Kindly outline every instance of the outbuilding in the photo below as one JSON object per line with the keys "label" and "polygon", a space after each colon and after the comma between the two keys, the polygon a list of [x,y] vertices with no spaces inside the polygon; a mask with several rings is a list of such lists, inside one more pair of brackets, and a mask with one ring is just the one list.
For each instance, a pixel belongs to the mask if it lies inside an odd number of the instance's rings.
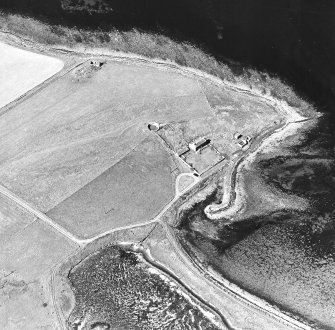
{"label": "outbuilding", "polygon": [[193,151],[195,152],[199,150],[204,147],[210,143],[210,140],[208,139],[203,138],[205,137],[201,137],[190,143],[189,144],[189,148]]}
{"label": "outbuilding", "polygon": [[240,138],[239,142],[237,144],[242,148],[247,145],[248,145],[251,140],[252,139],[248,136],[242,136],[244,137]]}
{"label": "outbuilding", "polygon": [[242,138],[243,135],[241,133],[237,132],[236,132],[233,137],[234,137],[235,140],[240,140],[238,139]]}
{"label": "outbuilding", "polygon": [[92,66],[100,68],[104,63],[100,61],[96,60],[91,60],[90,63]]}

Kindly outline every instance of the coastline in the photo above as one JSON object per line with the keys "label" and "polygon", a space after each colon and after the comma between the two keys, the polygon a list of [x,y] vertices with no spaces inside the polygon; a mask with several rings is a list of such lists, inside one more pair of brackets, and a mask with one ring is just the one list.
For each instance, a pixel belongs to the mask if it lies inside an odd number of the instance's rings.
{"label": "coastline", "polygon": [[[305,117],[296,110],[289,106],[283,101],[278,100],[268,95],[263,95],[262,93],[252,90],[241,84],[234,84],[228,81],[223,81],[219,78],[213,76],[194,68],[184,67],[169,61],[159,60],[154,60],[138,55],[127,54],[111,51],[109,50],[101,53],[101,49],[96,50],[98,53],[86,48],[81,50],[75,51],[64,48],[50,48],[47,52],[59,52],[65,54],[73,54],[80,57],[88,58],[94,56],[104,59],[106,58],[117,61],[128,62],[132,64],[153,66],[162,70],[171,70],[186,76],[209,81],[221,87],[237,91],[241,93],[245,93],[253,96],[262,98],[266,102],[281,109],[286,115],[289,118],[284,126],[275,131],[268,138],[264,139],[256,149],[245,157],[238,165],[236,173],[236,200],[233,204],[232,208],[226,210],[224,214],[232,217],[239,209],[243,203],[243,192],[239,186],[241,172],[240,168],[254,161],[256,154],[279,139],[283,139],[290,132],[289,125],[296,123],[303,123],[311,118]],[[224,286],[229,287],[240,295],[245,294],[243,289],[232,287],[231,283],[222,278]],[[249,294],[246,299],[255,303],[255,299],[260,299]],[[231,196],[227,192],[223,196]],[[220,212],[224,205],[219,207]],[[261,308],[270,308],[266,305]],[[219,217],[223,217],[221,212]],[[231,183],[227,186],[231,187]],[[104,236],[108,236],[107,232]],[[306,325],[306,329],[310,329]],[[209,214],[209,217],[213,215]]]}

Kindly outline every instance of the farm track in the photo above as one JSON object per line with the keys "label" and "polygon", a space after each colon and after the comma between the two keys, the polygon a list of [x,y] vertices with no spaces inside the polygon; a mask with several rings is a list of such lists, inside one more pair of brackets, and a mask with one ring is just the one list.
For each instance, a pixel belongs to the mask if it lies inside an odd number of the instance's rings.
{"label": "farm track", "polygon": [[[201,180],[193,180],[195,181],[181,193],[176,193],[175,197],[153,218],[147,221],[141,223],[133,224],[116,228],[102,233],[91,238],[81,239],[77,237],[58,224],[52,219],[29,203],[25,201],[21,198],[3,186],[0,185],[0,193],[19,205],[30,213],[34,215],[39,219],[43,221],[49,225],[68,239],[82,247],[98,239],[114,232],[129,229],[140,227],[153,223],[158,221],[167,210],[178,200],[181,195],[196,185]],[[179,180],[180,176],[179,175],[175,181]]]}
{"label": "farm track", "polygon": [[[89,239],[80,239],[56,223],[50,218],[43,213],[8,190],[7,188],[0,186],[0,193],[13,201],[52,227],[68,239],[82,247],[102,237],[114,232],[118,231],[142,226],[159,221],[165,229],[169,242],[175,250],[181,261],[193,272],[202,272],[204,281],[211,285],[215,285],[222,291],[229,295],[231,299],[235,299],[244,306],[254,311],[258,311],[282,324],[294,329],[310,329],[310,327],[278,311],[270,310],[258,305],[249,294],[249,299],[243,297],[232,289],[224,285],[222,281],[213,277],[208,273],[200,269],[188,255],[184,250],[171,230],[165,222],[161,220],[162,216],[173,206],[180,196],[196,186],[200,181],[195,180],[192,184],[181,193],[176,188],[176,195],[153,219],[138,224],[121,227],[108,231]],[[95,57],[122,62],[128,64],[148,65],[155,68],[176,72],[183,75],[201,80],[209,81],[223,88],[227,88],[233,91],[260,98],[265,102],[273,106],[279,106],[273,99],[234,85],[211,76],[200,71],[181,67],[175,64],[152,60],[129,55],[99,55],[88,53],[83,53],[62,49],[52,49],[52,51],[60,52],[63,54],[85,57],[81,62],[54,75],[43,83],[37,86],[6,106],[0,109],[0,116],[7,112],[18,104],[35,94],[58,78],[66,74],[86,61],[89,57]],[[229,202],[226,207],[231,206],[234,201],[230,200],[234,195],[236,175],[239,162],[234,169],[234,174],[231,180],[231,187]],[[54,273],[52,273],[51,286],[52,292],[54,292]],[[57,314],[57,304],[53,293],[53,298]],[[56,314],[62,325],[62,315]],[[300,121],[309,120],[305,118]]]}

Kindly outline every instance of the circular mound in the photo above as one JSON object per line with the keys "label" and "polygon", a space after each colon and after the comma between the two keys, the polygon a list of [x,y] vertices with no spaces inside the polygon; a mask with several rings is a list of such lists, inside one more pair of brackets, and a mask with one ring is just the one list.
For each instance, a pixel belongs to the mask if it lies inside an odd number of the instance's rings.
{"label": "circular mound", "polygon": [[160,124],[155,122],[152,122],[148,124],[148,129],[152,131],[158,131],[160,128]]}

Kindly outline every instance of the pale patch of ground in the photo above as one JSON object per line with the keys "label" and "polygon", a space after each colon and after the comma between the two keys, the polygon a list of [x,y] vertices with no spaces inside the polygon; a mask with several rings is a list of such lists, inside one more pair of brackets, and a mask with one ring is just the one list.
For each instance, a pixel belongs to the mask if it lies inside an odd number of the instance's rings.
{"label": "pale patch of ground", "polygon": [[0,108],[13,101],[20,96],[41,83],[62,69],[64,64],[61,60],[51,57],[16,48],[12,46],[0,42]]}
{"label": "pale patch of ground", "polygon": [[[36,278],[33,282],[27,282],[18,276],[11,275],[6,278],[5,286],[2,288],[0,296],[0,319],[1,329],[8,330],[17,330],[58,329],[56,321],[54,318],[52,310],[50,307],[51,302],[49,298],[46,294],[41,280]],[[4,285],[4,280],[0,280],[0,286]]]}
{"label": "pale patch of ground", "polygon": [[179,181],[178,190],[180,192],[182,192],[194,182],[195,178],[191,176],[187,175],[186,176],[182,176]]}

